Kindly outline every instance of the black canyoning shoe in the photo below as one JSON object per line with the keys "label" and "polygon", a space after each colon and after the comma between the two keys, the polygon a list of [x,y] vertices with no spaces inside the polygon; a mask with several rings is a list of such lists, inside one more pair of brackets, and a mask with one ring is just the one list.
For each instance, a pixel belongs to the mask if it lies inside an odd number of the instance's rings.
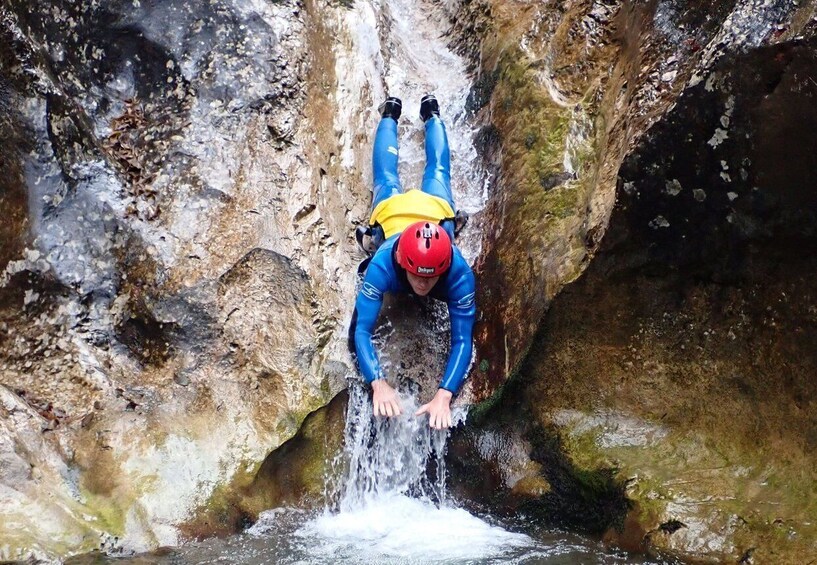
{"label": "black canyoning shoe", "polygon": [[388,117],[398,121],[401,115],[402,109],[402,104],[400,99],[396,97],[389,97],[377,108],[382,118]]}
{"label": "black canyoning shoe", "polygon": [[433,94],[427,94],[421,99],[420,114],[421,119],[425,122],[434,115],[439,116],[440,114],[438,101]]}

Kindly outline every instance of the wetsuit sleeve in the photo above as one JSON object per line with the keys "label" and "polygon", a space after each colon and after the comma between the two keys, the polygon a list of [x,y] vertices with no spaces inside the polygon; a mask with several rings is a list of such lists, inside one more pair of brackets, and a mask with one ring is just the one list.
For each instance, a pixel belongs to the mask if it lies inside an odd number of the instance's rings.
{"label": "wetsuit sleeve", "polygon": [[384,275],[377,265],[370,264],[356,300],[355,308],[357,315],[354,337],[355,349],[360,370],[366,382],[370,383],[374,380],[383,377],[375,348],[372,342],[372,335],[383,300],[383,296],[388,287]]}
{"label": "wetsuit sleeve", "polygon": [[448,301],[448,307],[451,329],[451,345],[449,359],[440,387],[456,394],[459,390],[465,377],[471,361],[472,351],[472,335],[476,312],[474,274],[469,268],[456,286],[456,292],[452,294]]}

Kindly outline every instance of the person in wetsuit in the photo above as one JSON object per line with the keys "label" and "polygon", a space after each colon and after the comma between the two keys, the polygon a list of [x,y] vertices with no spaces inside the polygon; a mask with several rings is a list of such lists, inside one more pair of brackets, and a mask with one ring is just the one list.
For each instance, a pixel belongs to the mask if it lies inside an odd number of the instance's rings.
{"label": "person in wetsuit", "polygon": [[396,391],[386,382],[371,336],[386,292],[399,292],[431,297],[447,302],[451,328],[451,347],[446,368],[437,391],[432,400],[420,407],[416,415],[429,414],[429,426],[438,429],[452,426],[450,402],[461,386],[470,364],[472,352],[472,332],[476,311],[474,274],[459,250],[453,245],[455,216],[450,180],[450,154],[445,127],[440,117],[438,102],[432,94],[422,98],[420,114],[425,124],[425,142],[426,162],[421,190],[413,189],[403,193],[398,175],[397,127],[402,108],[400,99],[389,97],[380,107],[381,119],[377,128],[373,152],[374,183],[372,212],[369,223],[375,235],[373,239],[382,241],[369,263],[356,301],[353,322],[354,347],[361,372],[373,390],[373,408],[375,416],[397,417],[402,412]]}

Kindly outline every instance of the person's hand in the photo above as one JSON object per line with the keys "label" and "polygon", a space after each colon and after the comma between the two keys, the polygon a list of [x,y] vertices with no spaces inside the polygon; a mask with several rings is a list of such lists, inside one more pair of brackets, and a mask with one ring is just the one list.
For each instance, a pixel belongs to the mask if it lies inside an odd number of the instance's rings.
{"label": "person's hand", "polygon": [[402,412],[397,394],[393,388],[388,384],[386,380],[381,378],[374,380],[371,384],[373,391],[373,410],[374,416],[379,416],[392,417],[400,415]]}
{"label": "person's hand", "polygon": [[453,394],[447,390],[439,388],[433,399],[428,403],[421,406],[415,415],[418,416],[428,412],[430,427],[436,429],[444,429],[452,426],[452,419],[451,415],[450,404]]}

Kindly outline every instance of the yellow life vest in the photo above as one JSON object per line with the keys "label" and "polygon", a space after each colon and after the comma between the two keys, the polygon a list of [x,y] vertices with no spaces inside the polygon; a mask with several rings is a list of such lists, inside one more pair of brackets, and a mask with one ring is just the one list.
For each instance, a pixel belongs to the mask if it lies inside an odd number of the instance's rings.
{"label": "yellow life vest", "polygon": [[406,192],[392,196],[381,202],[373,211],[370,218],[370,225],[378,224],[383,228],[386,239],[401,232],[407,227],[413,223],[421,221],[430,221],[438,224],[445,219],[451,219],[455,218],[455,212],[447,201],[439,197],[428,194],[416,189],[412,189]]}

